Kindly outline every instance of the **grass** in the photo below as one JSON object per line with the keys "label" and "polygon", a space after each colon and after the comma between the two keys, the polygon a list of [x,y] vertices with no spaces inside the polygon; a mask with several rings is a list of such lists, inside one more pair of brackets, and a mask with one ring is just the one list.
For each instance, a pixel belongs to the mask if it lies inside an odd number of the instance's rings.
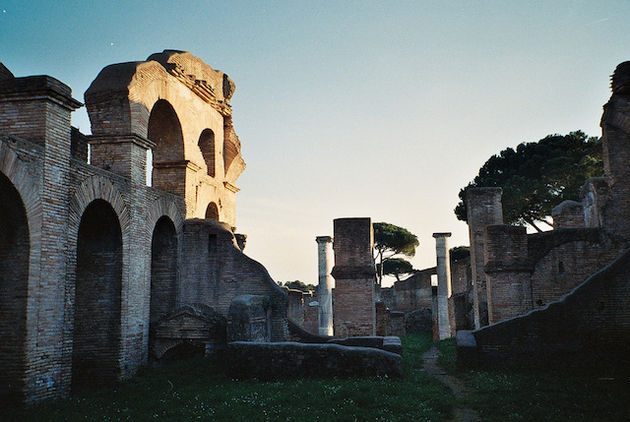
{"label": "grass", "polygon": [[509,368],[499,368],[491,370],[457,370],[455,363],[455,341],[451,339],[443,341],[438,344],[439,353],[438,364],[446,371],[462,380],[469,389],[469,397],[462,405],[476,409],[484,421],[630,421],[630,368],[609,368],[551,369],[528,370]]}
{"label": "grass", "polygon": [[[429,335],[404,338],[405,376],[401,379],[380,378],[328,379],[299,379],[271,382],[248,380],[234,381],[226,374],[219,359],[192,360],[143,370],[133,379],[118,386],[23,410],[14,410],[0,419],[4,421],[245,421],[437,421],[446,420],[455,400],[447,388],[421,370],[423,353],[432,343]],[[8,410],[0,408],[0,412]]]}

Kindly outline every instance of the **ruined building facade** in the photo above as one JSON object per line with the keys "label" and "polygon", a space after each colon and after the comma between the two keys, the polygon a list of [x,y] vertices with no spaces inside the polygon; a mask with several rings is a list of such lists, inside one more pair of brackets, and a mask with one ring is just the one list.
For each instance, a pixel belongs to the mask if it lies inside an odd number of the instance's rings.
{"label": "ruined building facade", "polygon": [[[630,61],[618,65],[612,78],[612,96],[605,106],[601,122],[602,132],[602,152],[606,177],[588,179],[582,189],[581,202],[565,201],[552,210],[555,230],[528,235],[523,227],[503,225],[501,215],[500,190],[493,188],[472,189],[467,196],[468,215],[471,237],[471,262],[475,291],[475,313],[476,331],[458,333],[458,358],[487,364],[498,363],[540,364],[572,361],[584,363],[591,360],[628,363],[630,354],[630,289],[628,243],[630,239],[630,110]],[[486,310],[489,325],[485,326],[483,316]]]}
{"label": "ruined building facade", "polygon": [[287,339],[286,294],[274,283],[263,266],[243,254],[233,233],[235,224],[236,181],[245,167],[239,140],[234,131],[229,101],[236,87],[229,77],[188,53],[166,50],[140,62],[114,64],[103,69],[84,95],[93,135],[86,136],[70,126],[71,112],[81,106],[66,85],[50,76],[14,77],[3,65],[0,74],[0,325],[0,397],[26,402],[63,396],[94,381],[110,382],[131,376],[139,366],[180,346],[212,347],[221,335],[218,325],[232,327],[232,333],[241,340],[255,325],[257,338],[280,340]]}

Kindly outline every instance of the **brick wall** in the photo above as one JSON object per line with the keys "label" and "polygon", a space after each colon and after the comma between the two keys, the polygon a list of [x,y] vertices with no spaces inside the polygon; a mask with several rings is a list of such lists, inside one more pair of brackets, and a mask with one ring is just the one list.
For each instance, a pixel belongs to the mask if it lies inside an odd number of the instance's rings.
{"label": "brick wall", "polygon": [[[119,222],[116,214],[109,204],[102,200],[96,200],[89,205],[82,216],[77,246],[76,285],[72,366],[72,386],[74,390],[97,387],[104,384],[114,384],[120,377],[121,305],[122,261],[122,236]],[[94,383],[94,379],[99,379],[100,383]]]}
{"label": "brick wall", "polygon": [[376,274],[372,256],[373,238],[371,218],[343,218],[334,220],[334,241],[333,246],[335,261],[332,274],[335,279],[335,285],[333,309],[334,335],[338,337],[369,335],[374,335],[376,327],[375,302],[375,296]]}
{"label": "brick wall", "polygon": [[208,220],[191,219],[184,223],[181,241],[180,280],[178,306],[199,303],[210,306],[220,314],[226,316],[233,298],[243,294],[268,296],[272,303],[272,341],[281,341],[289,338],[286,323],[288,299],[284,290],[275,283],[261,264],[244,255],[237,245],[233,234],[227,224]]}
{"label": "brick wall", "polygon": [[488,324],[488,310],[485,274],[483,270],[484,264],[484,244],[485,228],[490,225],[503,223],[503,217],[501,201],[501,188],[488,187],[490,188],[477,188],[469,189],[466,196],[467,212],[467,220],[469,228],[471,267],[473,286],[473,309],[476,328]]}
{"label": "brick wall", "polygon": [[567,228],[581,228],[585,227],[584,216],[584,209],[581,203],[574,201],[570,201],[566,200],[552,209],[553,225],[554,229]]}
{"label": "brick wall", "polygon": [[436,274],[436,268],[432,267],[418,272],[406,279],[394,283],[392,290],[392,297],[390,309],[395,311],[410,312],[419,308],[430,308],[432,299],[431,296],[431,276]]}
{"label": "brick wall", "polygon": [[493,365],[498,364],[539,365],[568,364],[582,366],[592,363],[597,364],[608,362],[622,366],[630,364],[630,309],[628,305],[630,298],[630,252],[625,252],[622,256],[590,277],[570,293],[540,309],[532,311],[526,314],[473,332],[477,345],[478,357],[481,364]]}
{"label": "brick wall", "polygon": [[488,303],[488,316],[490,324],[518,315],[532,308],[532,302],[530,280],[530,266],[527,261],[528,248],[526,228],[521,226],[495,225],[486,226],[485,241],[485,262],[486,284]]}
{"label": "brick wall", "polygon": [[26,339],[26,301],[28,289],[29,233],[25,209],[18,192],[8,179],[0,173],[0,307],[2,314],[0,321],[0,336],[3,340],[0,344],[0,400],[13,401],[23,399],[24,384],[25,356],[24,346]]}

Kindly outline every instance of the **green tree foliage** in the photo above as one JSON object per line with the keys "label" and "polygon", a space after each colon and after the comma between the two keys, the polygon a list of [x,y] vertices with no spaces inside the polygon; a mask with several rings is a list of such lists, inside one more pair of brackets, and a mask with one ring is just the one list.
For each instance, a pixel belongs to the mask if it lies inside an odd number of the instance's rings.
{"label": "green tree foliage", "polygon": [[[408,261],[403,258],[389,258],[382,263],[383,267],[382,275],[393,275],[397,281],[400,281],[400,276],[406,274],[410,274],[414,272],[412,264]],[[377,271],[379,270],[377,267]]]}
{"label": "green tree foliage", "polygon": [[476,187],[500,187],[504,190],[502,198],[504,222],[508,224],[529,224],[540,232],[541,230],[535,223],[540,222],[551,225],[546,219],[551,213],[552,208],[565,200],[579,200],[579,191],[587,178],[603,176],[603,168],[600,149],[596,138],[589,137],[579,130],[565,135],[550,135],[537,142],[522,143],[514,149],[508,148],[489,158],[479,171],[475,179],[459,192],[460,201],[454,211],[459,220],[466,221],[467,215],[465,200],[467,188]]}
{"label": "green tree foliage", "polygon": [[450,260],[451,262],[455,262],[468,258],[470,255],[470,248],[467,246],[458,246],[450,249],[449,253],[450,255]]}
{"label": "green tree foliage", "polygon": [[312,292],[315,290],[316,286],[312,284],[307,284],[299,280],[295,280],[293,281],[288,281],[283,284],[282,282],[277,283],[281,286],[287,287],[287,288],[296,290],[300,290],[304,292]]}
{"label": "green tree foliage", "polygon": [[384,263],[392,258],[396,255],[401,255],[409,257],[414,257],[416,248],[419,244],[417,237],[406,229],[389,223],[381,222],[373,223],[374,237],[374,258],[376,262],[378,271],[378,281],[380,286],[385,268]]}

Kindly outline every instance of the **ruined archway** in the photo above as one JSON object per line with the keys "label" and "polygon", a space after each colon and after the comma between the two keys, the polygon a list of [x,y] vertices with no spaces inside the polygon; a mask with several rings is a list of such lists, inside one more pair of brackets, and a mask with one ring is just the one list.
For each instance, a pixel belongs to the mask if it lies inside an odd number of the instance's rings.
{"label": "ruined archway", "polygon": [[170,218],[163,216],[158,220],[153,232],[151,252],[151,286],[150,309],[150,320],[151,325],[161,317],[174,310],[176,305],[177,258],[177,243],[176,230],[174,225]]}
{"label": "ruined archway", "polygon": [[156,144],[153,155],[152,187],[181,196],[185,194],[186,161],[184,159],[184,143],[181,125],[176,112],[168,101],[161,99],[154,104],[149,116],[147,137]]}
{"label": "ruined archway", "polygon": [[217,205],[213,202],[210,202],[206,210],[205,217],[207,219],[218,221],[219,221],[219,213]]}
{"label": "ruined archway", "polygon": [[210,129],[204,129],[199,138],[198,144],[207,167],[207,174],[212,177],[215,177],[216,173],[215,154],[216,154],[215,147],[215,139],[214,132]]}
{"label": "ruined archway", "polygon": [[74,321],[74,338],[72,372],[72,389],[83,389],[118,380],[120,373],[119,355],[121,336],[122,237],[120,223],[115,211],[109,203],[101,199],[96,199],[89,204],[82,215],[78,231],[75,304]]}
{"label": "ruined archway", "polygon": [[5,399],[14,401],[18,400],[24,389],[26,322],[26,305],[28,285],[30,242],[28,224],[25,207],[17,190],[6,176],[0,173],[0,350],[0,403]]}

